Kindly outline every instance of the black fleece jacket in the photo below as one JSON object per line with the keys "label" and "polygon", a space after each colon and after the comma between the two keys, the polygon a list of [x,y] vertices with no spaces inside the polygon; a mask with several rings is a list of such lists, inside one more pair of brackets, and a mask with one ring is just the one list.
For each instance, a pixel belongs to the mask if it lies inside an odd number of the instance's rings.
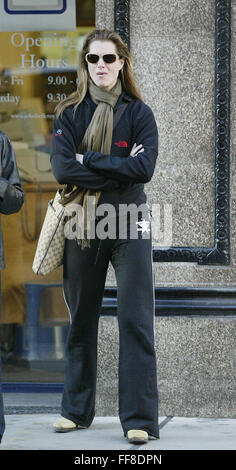
{"label": "black fleece jacket", "polygon": [[[147,201],[143,190],[144,184],[151,180],[155,167],[158,150],[158,135],[157,128],[153,113],[149,106],[139,100],[131,98],[122,92],[114,109],[114,113],[126,101],[128,104],[118,124],[114,129],[110,156],[99,152],[89,151],[84,153],[83,165],[77,161],[75,155],[78,151],[78,147],[90,122],[96,106],[88,94],[79,106],[74,115],[72,106],[65,109],[62,115],[54,120],[51,154],[51,164],[56,180],[61,184],[72,184],[96,191],[101,189],[102,195],[98,203],[128,203],[135,202],[141,203]],[[134,143],[143,145],[145,151],[134,157],[129,155]]]}

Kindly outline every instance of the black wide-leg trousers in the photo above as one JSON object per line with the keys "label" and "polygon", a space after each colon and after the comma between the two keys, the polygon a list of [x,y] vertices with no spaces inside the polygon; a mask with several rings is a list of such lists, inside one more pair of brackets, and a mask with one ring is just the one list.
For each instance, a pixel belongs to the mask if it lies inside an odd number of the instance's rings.
{"label": "black wide-leg trousers", "polygon": [[117,283],[117,314],[119,329],[119,417],[125,436],[129,429],[140,429],[145,430],[151,435],[159,438],[158,421],[158,401],[156,359],[154,345],[154,297],[152,263],[152,247],[151,236],[144,238],[140,231],[137,239],[97,239],[91,240],[91,247],[83,249],[73,240],[66,240],[64,263],[64,294],[71,318],[71,323],[67,343],[66,354],[65,382],[62,403],[62,415],[78,424],[86,427],[90,425],[95,415],[95,401],[97,366],[97,338],[99,317],[108,266],[110,261],[114,267]]}

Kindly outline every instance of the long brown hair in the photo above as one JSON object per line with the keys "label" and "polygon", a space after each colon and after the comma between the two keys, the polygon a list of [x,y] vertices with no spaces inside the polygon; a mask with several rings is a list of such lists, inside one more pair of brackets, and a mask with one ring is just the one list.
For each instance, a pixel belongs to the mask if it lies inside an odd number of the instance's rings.
{"label": "long brown hair", "polygon": [[130,97],[142,100],[142,98],[135,79],[132,66],[130,53],[126,45],[121,38],[116,32],[104,29],[100,30],[95,30],[87,35],[84,41],[82,50],[80,54],[77,75],[77,90],[59,103],[56,109],[56,115],[59,116],[67,106],[74,105],[74,111],[82,101],[87,93],[89,74],[85,57],[86,53],[89,52],[90,43],[96,40],[110,40],[115,44],[118,55],[124,59],[124,65],[122,69],[119,73],[123,89]]}

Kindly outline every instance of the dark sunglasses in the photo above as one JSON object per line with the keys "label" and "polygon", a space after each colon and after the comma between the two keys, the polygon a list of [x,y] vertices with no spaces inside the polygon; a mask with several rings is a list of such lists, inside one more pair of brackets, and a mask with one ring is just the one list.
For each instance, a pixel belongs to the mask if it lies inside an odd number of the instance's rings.
{"label": "dark sunglasses", "polygon": [[87,53],[85,56],[86,61],[92,64],[96,64],[99,60],[101,57],[105,63],[110,64],[115,62],[119,57],[117,54],[110,54],[100,55],[100,56],[96,54]]}

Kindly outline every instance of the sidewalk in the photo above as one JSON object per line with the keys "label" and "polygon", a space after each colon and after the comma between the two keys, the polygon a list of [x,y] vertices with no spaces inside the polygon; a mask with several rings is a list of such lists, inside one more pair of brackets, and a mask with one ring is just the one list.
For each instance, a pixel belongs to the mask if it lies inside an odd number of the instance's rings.
{"label": "sidewalk", "polygon": [[[55,433],[52,429],[52,425],[58,415],[50,414],[25,414],[23,415],[6,415],[6,430],[0,448],[0,450],[127,450],[125,451],[142,449],[159,451],[164,450],[236,450],[236,420],[230,419],[191,418],[175,417],[168,421],[161,429],[161,438],[158,440],[152,440],[143,446],[135,446],[130,444],[123,436],[118,417],[97,417],[90,428],[86,430],[79,430],[69,433]],[[164,422],[165,418],[161,416],[160,423]]]}
{"label": "sidewalk", "polygon": [[[33,398],[31,394],[6,394],[4,397],[6,430],[0,446],[0,450],[123,450],[127,451],[134,450],[155,450],[159,452],[163,450],[236,450],[236,419],[222,418],[216,419],[212,418],[188,417],[160,417],[160,439],[150,441],[143,446],[130,445],[124,437],[118,417],[95,417],[90,429],[76,431],[68,433],[54,433],[52,426],[59,414],[57,410],[59,403],[59,396],[51,394],[50,403],[54,402],[55,409],[51,406],[47,409],[45,403],[49,403],[46,394],[40,394]],[[41,405],[41,412],[38,406],[40,399]],[[29,407],[26,411],[26,399]]]}
{"label": "sidewalk", "polygon": [[130,444],[123,436],[118,417],[96,417],[93,422],[92,426],[86,430],[79,430],[69,433],[56,433],[52,430],[52,426],[58,415],[50,414],[25,414],[23,415],[6,415],[6,430],[0,448],[0,450],[127,450],[125,451],[142,449],[159,451],[164,450],[236,450],[236,420],[230,419],[194,418],[175,417],[171,419],[160,418],[160,424],[166,420],[166,424],[160,430],[161,439],[157,440],[152,440],[143,446],[135,446]]}

